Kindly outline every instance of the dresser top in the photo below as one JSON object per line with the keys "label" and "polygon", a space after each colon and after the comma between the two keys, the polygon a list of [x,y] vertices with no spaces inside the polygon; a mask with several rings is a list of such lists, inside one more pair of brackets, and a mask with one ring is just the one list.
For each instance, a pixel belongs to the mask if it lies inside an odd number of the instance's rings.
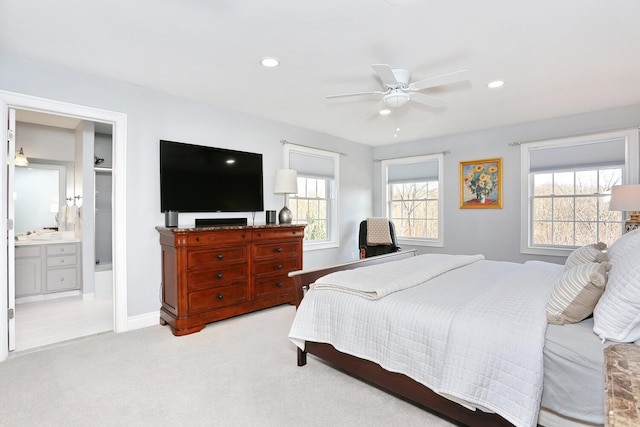
{"label": "dresser top", "polygon": [[175,233],[196,232],[218,231],[227,230],[240,230],[267,229],[305,228],[306,224],[264,224],[262,225],[225,225],[201,227],[173,227],[157,226],[155,227],[158,231]]}

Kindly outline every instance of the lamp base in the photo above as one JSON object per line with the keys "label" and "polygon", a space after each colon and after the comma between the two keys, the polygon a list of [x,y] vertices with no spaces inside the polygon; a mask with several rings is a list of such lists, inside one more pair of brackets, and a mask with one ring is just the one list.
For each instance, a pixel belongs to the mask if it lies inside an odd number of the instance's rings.
{"label": "lamp base", "polygon": [[282,224],[291,224],[292,222],[292,212],[285,205],[279,212],[279,217],[278,215],[279,223]]}

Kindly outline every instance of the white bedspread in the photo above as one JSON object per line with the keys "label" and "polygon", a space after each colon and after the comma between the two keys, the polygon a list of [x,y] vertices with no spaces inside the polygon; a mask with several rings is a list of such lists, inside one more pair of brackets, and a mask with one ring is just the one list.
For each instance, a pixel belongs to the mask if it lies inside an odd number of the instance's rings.
{"label": "white bedspread", "polygon": [[545,303],[555,281],[563,272],[557,265],[538,262],[521,264],[481,260],[438,276],[423,284],[390,294],[378,300],[371,300],[348,293],[328,290],[308,292],[298,310],[289,337],[299,347],[304,348],[304,341],[328,343],[343,352],[378,363],[387,370],[404,374],[443,395],[466,402],[470,405],[496,412],[517,426],[535,426],[542,392],[544,335],[546,327]]}
{"label": "white bedspread", "polygon": [[334,272],[318,279],[313,286],[315,290],[328,289],[352,293],[370,299],[378,299],[395,292],[415,286],[453,269],[484,259],[484,255],[466,255],[433,254],[413,257],[394,262],[391,269],[388,264],[381,264],[357,269]]}

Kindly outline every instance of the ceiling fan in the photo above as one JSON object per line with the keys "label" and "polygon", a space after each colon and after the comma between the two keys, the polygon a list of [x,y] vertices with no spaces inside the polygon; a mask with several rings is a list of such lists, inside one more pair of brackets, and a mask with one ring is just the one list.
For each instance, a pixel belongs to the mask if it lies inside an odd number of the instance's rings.
{"label": "ceiling fan", "polygon": [[372,68],[380,78],[384,86],[384,90],[366,92],[350,93],[326,96],[327,99],[331,99],[345,97],[367,95],[382,95],[382,99],[385,105],[389,107],[399,107],[405,104],[409,101],[414,101],[432,107],[441,107],[445,105],[447,101],[419,92],[420,91],[426,89],[458,82],[468,80],[468,70],[462,70],[413,82],[410,81],[411,73],[408,69],[392,69],[389,65],[383,64],[372,64]]}

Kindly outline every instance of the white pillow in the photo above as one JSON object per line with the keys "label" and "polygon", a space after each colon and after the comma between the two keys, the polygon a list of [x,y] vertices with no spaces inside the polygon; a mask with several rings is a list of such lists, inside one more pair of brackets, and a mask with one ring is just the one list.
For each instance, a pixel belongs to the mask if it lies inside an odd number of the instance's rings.
{"label": "white pillow", "polygon": [[589,263],[581,264],[565,272],[561,278],[557,281],[546,305],[546,310],[548,323],[555,324],[576,323],[582,321],[591,314],[599,299],[604,291],[607,280],[607,271],[611,268],[611,264],[607,262],[601,263]]}
{"label": "white pillow", "polygon": [[608,258],[606,254],[602,252],[606,247],[606,243],[601,242],[594,244],[586,245],[576,249],[570,254],[565,262],[565,269],[568,270],[582,264],[595,262],[597,263],[607,261]]}
{"label": "white pillow", "polygon": [[640,339],[640,234],[638,229],[624,235],[613,243],[608,253],[612,264],[606,289],[594,310],[594,331],[602,340],[606,339],[619,342],[632,342]]}
{"label": "white pillow", "polygon": [[607,254],[610,262],[615,265],[620,258],[624,257],[627,252],[632,248],[640,245],[640,228],[624,234],[614,242],[611,245],[607,251]]}

